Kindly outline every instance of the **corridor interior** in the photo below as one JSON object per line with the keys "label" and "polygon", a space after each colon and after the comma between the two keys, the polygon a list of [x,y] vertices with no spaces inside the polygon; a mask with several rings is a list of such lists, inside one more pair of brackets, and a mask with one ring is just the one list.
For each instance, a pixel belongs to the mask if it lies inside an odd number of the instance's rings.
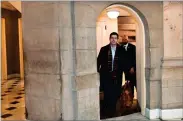
{"label": "corridor interior", "polygon": [[24,79],[23,60],[22,35],[21,18],[21,14],[10,2],[6,1],[1,1],[1,119],[4,120],[25,120],[25,106]]}

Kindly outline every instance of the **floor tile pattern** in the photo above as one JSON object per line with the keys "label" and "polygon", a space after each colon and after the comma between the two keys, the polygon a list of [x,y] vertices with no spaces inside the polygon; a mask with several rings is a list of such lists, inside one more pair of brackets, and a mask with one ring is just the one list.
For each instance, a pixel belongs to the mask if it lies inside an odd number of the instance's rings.
{"label": "floor tile pattern", "polygon": [[24,95],[25,97],[24,90],[24,80],[21,80],[17,78],[16,79],[6,80],[2,80],[1,83],[1,119],[4,120],[25,120],[25,104]]}

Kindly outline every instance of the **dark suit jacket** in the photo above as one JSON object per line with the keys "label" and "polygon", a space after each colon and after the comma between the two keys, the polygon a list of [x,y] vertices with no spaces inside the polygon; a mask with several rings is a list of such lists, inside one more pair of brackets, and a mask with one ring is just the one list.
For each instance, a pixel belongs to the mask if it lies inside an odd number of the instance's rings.
{"label": "dark suit jacket", "polygon": [[97,71],[99,72],[100,76],[100,91],[103,91],[105,96],[103,97],[107,97],[107,95],[120,95],[121,91],[122,79],[123,63],[122,54],[123,56],[120,46],[118,45],[116,49],[116,53],[119,53],[114,55],[117,56],[118,56],[118,60],[117,65],[118,63],[118,68],[116,72],[117,72],[117,84],[113,84],[115,83],[113,82],[111,77],[110,70],[108,68],[108,52],[110,48],[111,50],[110,44],[109,44],[105,46],[101,48],[101,49],[98,56],[97,61]]}
{"label": "dark suit jacket", "polygon": [[[128,69],[132,68],[133,66],[136,70],[136,46],[130,43],[128,43],[127,51],[124,49],[122,49],[126,52],[124,52],[125,56],[125,63],[127,64],[125,64]],[[124,46],[125,45],[120,46],[124,48]]]}
{"label": "dark suit jacket", "polygon": [[124,48],[124,45],[121,45],[121,48],[123,48],[124,54],[124,59],[125,57],[124,62],[125,63],[124,66],[125,64],[125,77],[127,78],[126,75],[129,75],[129,72],[132,67],[134,67],[135,73],[136,71],[136,46],[130,43],[128,43],[127,52]]}

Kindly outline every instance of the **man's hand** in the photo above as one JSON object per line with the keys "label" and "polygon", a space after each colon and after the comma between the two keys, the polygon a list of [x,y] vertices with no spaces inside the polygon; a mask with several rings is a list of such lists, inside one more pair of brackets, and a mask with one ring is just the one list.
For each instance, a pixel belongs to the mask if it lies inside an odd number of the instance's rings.
{"label": "man's hand", "polygon": [[135,73],[133,66],[130,70],[130,73],[133,74]]}
{"label": "man's hand", "polygon": [[100,100],[104,100],[104,93],[102,92],[100,92]]}

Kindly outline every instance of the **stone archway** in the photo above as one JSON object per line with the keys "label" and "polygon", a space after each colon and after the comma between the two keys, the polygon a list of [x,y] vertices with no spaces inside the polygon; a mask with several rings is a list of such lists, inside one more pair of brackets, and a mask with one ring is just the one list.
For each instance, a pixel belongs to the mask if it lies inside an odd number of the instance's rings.
{"label": "stone archway", "polygon": [[[136,38],[137,36],[136,45],[136,52],[137,74],[137,88],[138,98],[141,108],[141,114],[144,115],[145,115],[146,107],[146,91],[147,93],[146,80],[148,80],[144,77],[148,77],[146,72],[145,69],[149,67],[146,66],[150,63],[149,61],[150,55],[147,53],[149,53],[149,49],[147,45],[149,44],[149,40],[148,29],[147,22],[145,18],[142,13],[132,6],[127,4],[123,4],[119,3],[121,4],[113,4],[105,8],[106,9],[110,7],[111,8],[116,7],[120,7],[120,9],[122,9],[130,13],[135,20],[136,20],[137,24],[137,29]],[[100,41],[102,40],[97,40],[97,50],[99,50],[99,49],[101,45]],[[99,42],[100,45],[98,45]],[[98,19],[100,16],[99,14],[99,16]],[[102,46],[104,46],[103,44]]]}
{"label": "stone archway", "polygon": [[[96,21],[102,10],[110,6],[115,5],[120,5],[123,9],[127,10],[133,14],[141,25],[139,28],[139,33],[144,33],[143,36],[139,36],[137,40],[143,40],[138,46],[139,51],[138,55],[140,60],[137,62],[142,63],[140,67],[136,67],[140,69],[137,79],[139,78],[143,80],[142,87],[138,92],[143,92],[142,96],[142,101],[141,105],[143,108],[142,114],[146,116],[146,108],[148,108],[150,99],[149,94],[150,90],[149,86],[149,67],[150,63],[149,44],[149,34],[148,25],[144,15],[137,9],[137,5],[140,5],[140,3],[131,3],[126,2],[122,3],[106,2],[73,2],[71,9],[73,17],[72,22],[72,33],[73,51],[75,60],[73,61],[75,74],[73,82],[74,85],[72,90],[75,98],[73,104],[76,106],[71,109],[74,113],[72,117],[78,120],[83,119],[89,120],[100,119],[99,106],[99,81],[98,74],[96,68],[96,61],[97,57],[96,44]],[[147,8],[141,11],[147,11],[152,11]],[[82,10],[83,14],[79,14]],[[66,110],[63,110],[63,113],[66,112]],[[145,5],[141,5],[144,7],[146,7]],[[65,115],[63,119],[66,119]],[[139,87],[141,87],[141,83],[140,85]],[[66,104],[67,102],[63,103]],[[146,87],[146,91],[145,88],[143,88]]]}

